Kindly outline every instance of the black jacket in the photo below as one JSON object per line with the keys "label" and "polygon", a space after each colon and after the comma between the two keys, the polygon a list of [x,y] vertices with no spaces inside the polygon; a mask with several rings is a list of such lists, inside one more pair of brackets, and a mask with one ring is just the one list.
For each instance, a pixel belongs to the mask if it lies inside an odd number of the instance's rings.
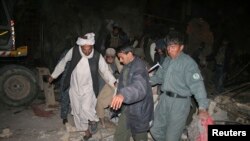
{"label": "black jacket", "polygon": [[[118,93],[122,94],[124,97],[124,105],[127,122],[127,127],[130,128],[132,133],[139,133],[148,131],[150,127],[149,122],[153,120],[153,106],[154,108],[151,86],[149,82],[149,75],[147,71],[145,63],[140,59],[140,58],[136,57],[135,58],[132,62],[127,65],[124,65],[119,78],[118,89]],[[126,84],[123,83],[124,79],[123,77],[124,69],[129,66],[129,70]]]}

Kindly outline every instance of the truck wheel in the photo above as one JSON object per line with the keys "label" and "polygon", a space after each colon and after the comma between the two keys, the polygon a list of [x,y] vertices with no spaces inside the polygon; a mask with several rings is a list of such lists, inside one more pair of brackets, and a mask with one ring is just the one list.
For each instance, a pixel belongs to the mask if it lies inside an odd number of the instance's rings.
{"label": "truck wheel", "polygon": [[0,75],[1,73],[0,80],[0,99],[6,104],[10,106],[17,106],[26,105],[30,103],[38,94],[38,89],[37,80],[34,73],[32,71],[25,67],[18,65],[7,65],[0,69]]}

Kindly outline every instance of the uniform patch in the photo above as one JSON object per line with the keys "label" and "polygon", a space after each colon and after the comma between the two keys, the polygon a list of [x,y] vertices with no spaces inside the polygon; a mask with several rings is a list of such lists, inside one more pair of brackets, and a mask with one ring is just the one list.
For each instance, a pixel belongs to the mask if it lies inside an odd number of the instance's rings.
{"label": "uniform patch", "polygon": [[200,75],[198,73],[194,73],[193,75],[193,79],[197,80],[200,79]]}

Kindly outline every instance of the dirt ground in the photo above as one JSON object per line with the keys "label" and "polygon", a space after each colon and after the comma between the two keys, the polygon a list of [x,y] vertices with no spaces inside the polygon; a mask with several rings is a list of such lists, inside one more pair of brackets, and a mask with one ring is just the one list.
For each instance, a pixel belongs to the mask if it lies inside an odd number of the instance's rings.
{"label": "dirt ground", "polygon": [[[60,117],[60,105],[52,108],[48,108],[45,106],[45,102],[44,98],[36,98],[31,104],[27,106],[11,107],[0,103],[0,141],[81,141],[84,133],[75,131],[74,123],[73,118],[71,114],[68,115],[68,124],[63,125],[62,121]],[[106,128],[102,128],[98,123],[98,132],[91,137],[88,141],[113,141],[113,136],[118,119],[115,119],[106,123]],[[59,94],[55,92],[55,97],[58,102]],[[149,139],[147,140],[151,141],[154,139],[148,133]],[[106,110],[106,119],[110,116]],[[130,141],[133,141],[132,137]]]}
{"label": "dirt ground", "polygon": [[[28,106],[18,107],[11,107],[1,104],[0,105],[0,140],[3,141],[81,141],[83,133],[81,132],[76,132],[74,127],[74,123],[71,115],[68,116],[69,123],[65,125],[62,124],[62,120],[60,118],[60,107],[52,108],[46,108],[44,102],[40,100],[35,100],[32,105]],[[107,141],[112,139],[115,128],[115,124],[112,124],[105,129],[98,126],[98,132],[89,139],[93,141],[102,140]],[[52,111],[46,111],[50,109]]]}
{"label": "dirt ground", "polygon": [[[32,141],[36,140],[38,141],[53,140],[57,140],[63,135],[64,127],[59,118],[58,113],[58,109],[53,111],[53,112],[50,116],[46,117],[40,117],[35,115],[31,106],[13,107],[9,107],[5,105],[1,104],[1,106],[0,111],[1,109],[0,118],[0,128],[2,132],[2,138],[1,136],[0,140],[7,141]],[[3,132],[6,131],[5,135]]]}
{"label": "dirt ground", "polygon": [[[0,141],[81,141],[84,132],[76,132],[74,126],[73,118],[69,113],[68,117],[69,123],[65,125],[62,124],[62,120],[60,118],[60,105],[52,108],[46,108],[44,99],[40,99],[36,98],[30,106],[14,107],[9,107],[0,102]],[[215,120],[223,120],[227,121],[229,117],[232,117],[232,115],[236,115],[237,119],[231,118],[231,121],[238,122],[243,120],[242,124],[249,124],[248,120],[250,108],[249,101],[249,91],[242,93],[231,92],[231,89],[229,93],[217,97],[215,101],[219,107],[215,108],[217,112],[212,115]],[[98,132],[92,136],[92,138],[88,141],[112,141],[117,121],[109,122],[106,128],[102,128],[99,124],[98,128]],[[149,136],[149,141],[153,141],[150,135]],[[229,92],[229,90],[224,91]]]}
{"label": "dirt ground", "polygon": [[[75,131],[73,119],[69,113],[68,118],[69,122],[63,126],[60,116],[60,106],[53,108],[46,108],[44,100],[36,99],[32,104],[28,106],[16,107],[11,107],[7,106],[0,102],[0,140],[3,141],[81,141],[84,133]],[[106,128],[102,128],[99,124],[98,127],[98,132],[91,137],[89,141],[113,141],[113,136],[118,118],[112,122],[112,120],[106,124]],[[150,135],[149,136],[149,141],[153,141]]]}

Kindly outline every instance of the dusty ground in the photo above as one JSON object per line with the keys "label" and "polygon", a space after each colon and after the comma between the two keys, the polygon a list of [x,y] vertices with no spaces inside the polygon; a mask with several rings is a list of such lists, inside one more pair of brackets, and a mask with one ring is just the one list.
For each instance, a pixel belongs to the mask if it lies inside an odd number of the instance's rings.
{"label": "dusty ground", "polygon": [[[60,107],[54,108],[53,107],[52,112],[41,112],[38,115],[40,109],[46,110],[45,106],[43,101],[35,100],[33,106],[21,107],[9,107],[0,103],[0,141],[69,141],[80,141],[83,133],[79,132],[74,132],[74,125],[73,120],[71,115],[69,115],[69,124],[63,125],[60,116],[59,111],[60,113]],[[89,140],[112,140],[112,136],[115,128],[115,123],[108,128],[104,129],[100,127],[97,133]],[[36,112],[33,110],[36,109]]]}
{"label": "dusty ground", "polygon": [[[68,116],[69,124],[63,125],[60,116],[60,106],[51,109],[46,109],[44,100],[36,99],[32,104],[28,106],[18,107],[11,107],[4,105],[0,102],[0,140],[3,141],[80,141],[82,137],[83,133],[81,132],[74,132],[74,123],[71,115]],[[216,98],[216,102],[218,106],[225,110],[224,111],[217,107],[213,116],[214,120],[224,120],[233,116],[234,117],[230,119],[236,123],[249,124],[249,114],[250,109],[249,100],[249,91],[244,92],[233,92],[230,89],[226,91],[231,93],[226,93]],[[98,131],[89,141],[113,141],[113,134],[115,130],[115,124],[113,123],[106,128],[98,127]],[[40,109],[45,110],[53,110],[50,112],[39,112]],[[149,141],[152,141],[150,134],[149,136]]]}
{"label": "dusty ground", "polygon": [[[52,108],[46,108],[45,104],[45,100],[37,97],[29,106],[15,107],[10,107],[0,102],[0,140],[3,141],[81,141],[83,133],[81,132],[75,132],[73,118],[69,113],[68,117],[69,123],[65,125],[62,124],[62,120],[60,118],[60,106]],[[102,128],[99,124],[98,127],[98,132],[92,136],[92,137],[89,141],[113,141],[113,136],[118,118],[112,122],[109,122],[106,128]],[[59,99],[58,93],[55,94],[56,99]],[[149,141],[152,141],[150,134],[149,135]],[[106,110],[106,115],[108,120],[108,114]],[[133,139],[130,140],[133,141]]]}
{"label": "dusty ground", "polygon": [[[71,115],[68,116],[69,124],[63,125],[60,116],[60,107],[46,109],[46,107],[43,100],[35,100],[32,105],[20,107],[11,107],[4,105],[0,102],[0,140],[3,141],[81,141],[83,133],[81,132],[74,132],[74,123]],[[113,141],[113,134],[115,130],[115,121],[109,123],[105,129],[98,125],[98,132],[92,136],[92,137],[89,141]],[[44,112],[44,110],[53,110],[50,112]],[[42,108],[43,112],[39,112]],[[152,141],[151,137],[148,141]]]}
{"label": "dusty ground", "polygon": [[57,140],[62,136],[64,131],[64,127],[59,118],[58,113],[58,109],[53,111],[53,115],[52,113],[49,117],[44,117],[36,116],[34,112],[33,111],[31,106],[23,107],[10,107],[1,104],[1,106],[0,111],[1,109],[0,118],[0,127],[1,131],[9,129],[9,138],[7,134],[3,135],[5,137],[0,138],[0,140],[7,141],[32,141],[36,140],[39,141],[52,140]]}

